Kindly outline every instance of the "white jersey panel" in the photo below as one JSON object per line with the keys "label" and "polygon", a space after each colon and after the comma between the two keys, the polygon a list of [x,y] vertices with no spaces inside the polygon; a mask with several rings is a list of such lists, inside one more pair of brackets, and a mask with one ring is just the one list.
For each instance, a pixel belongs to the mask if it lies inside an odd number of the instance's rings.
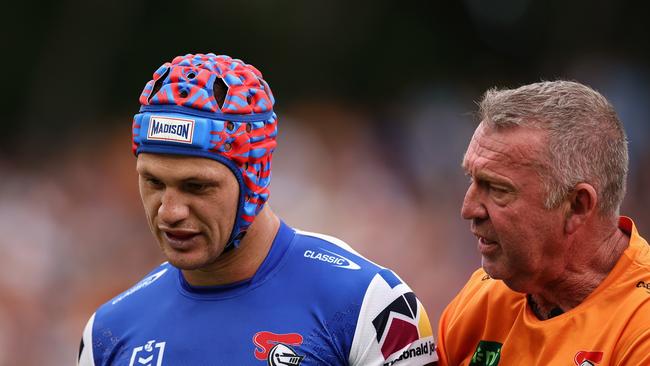
{"label": "white jersey panel", "polygon": [[80,352],[78,362],[78,366],[94,366],[93,348],[92,337],[92,333],[95,316],[96,314],[94,313],[89,320],[86,325],[84,329],[82,338],[83,346]]}
{"label": "white jersey panel", "polygon": [[341,248],[358,256],[364,257],[355,250],[348,244],[342,240],[335,237],[323,234],[304,231],[296,229],[296,233],[302,235],[309,236],[321,239],[329,242],[336,245]]}
{"label": "white jersey panel", "polygon": [[437,360],[432,330],[425,309],[408,286],[401,281],[392,271],[384,270],[376,275],[371,282],[365,295],[357,324],[349,357],[349,365],[367,366],[371,365],[384,366],[413,366],[434,365]]}

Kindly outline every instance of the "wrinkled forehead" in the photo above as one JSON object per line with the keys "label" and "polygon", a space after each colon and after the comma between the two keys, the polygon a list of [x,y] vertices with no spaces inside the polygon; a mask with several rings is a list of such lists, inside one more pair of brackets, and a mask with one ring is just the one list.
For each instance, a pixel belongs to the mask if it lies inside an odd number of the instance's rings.
{"label": "wrinkled forehead", "polygon": [[515,126],[503,127],[494,127],[481,123],[474,132],[463,158],[462,165],[463,169],[468,172],[483,165],[502,164],[517,167],[534,167],[545,166],[547,161],[546,134],[541,130],[535,128]]}
{"label": "wrinkled forehead", "polygon": [[177,178],[182,178],[191,176],[198,178],[215,178],[230,174],[232,174],[229,168],[223,164],[215,160],[203,157],[198,157],[182,155],[147,153],[142,153],[137,156],[136,169],[140,175],[167,176]]}

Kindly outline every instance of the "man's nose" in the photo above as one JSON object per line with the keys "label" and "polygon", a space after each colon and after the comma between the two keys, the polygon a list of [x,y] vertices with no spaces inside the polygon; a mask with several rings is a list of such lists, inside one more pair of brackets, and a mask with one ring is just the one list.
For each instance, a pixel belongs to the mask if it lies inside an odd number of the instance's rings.
{"label": "man's nose", "polygon": [[482,201],[480,189],[476,183],[472,182],[468,188],[464,198],[463,203],[461,209],[461,215],[464,219],[471,220],[479,220],[486,219],[488,215],[487,210]]}
{"label": "man's nose", "polygon": [[181,194],[174,189],[170,188],[166,188],[161,198],[161,204],[158,209],[158,218],[164,223],[171,226],[185,219],[189,216],[189,209],[188,205],[184,200]]}

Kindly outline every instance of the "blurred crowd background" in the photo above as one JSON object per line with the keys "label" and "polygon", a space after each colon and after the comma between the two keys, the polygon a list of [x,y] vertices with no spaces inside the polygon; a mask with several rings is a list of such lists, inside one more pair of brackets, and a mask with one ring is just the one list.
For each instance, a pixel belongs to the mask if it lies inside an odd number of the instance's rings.
{"label": "blurred crowd background", "polygon": [[634,218],[642,234],[650,238],[650,51],[647,1],[597,1],[467,0],[452,2],[416,1],[235,1],[189,0],[93,1],[12,2],[3,18],[3,116],[0,120],[0,365],[73,365],[83,326],[96,307],[132,285],[163,260],[148,230],[139,199],[130,142],[132,116],[138,109],[137,97],[158,66],[179,54],[212,52],[234,56],[259,67],[274,91],[280,128],[279,145],[274,157],[270,205],[289,225],[340,237],[370,259],[395,270],[411,285],[426,306],[434,327],[443,308],[480,263],[474,239],[458,213],[468,181],[458,165],[476,124],[475,103],[488,87],[513,87],[532,82],[565,78],[583,82],[602,92],[615,106],[629,136],[631,158],[628,192],[622,212]]}

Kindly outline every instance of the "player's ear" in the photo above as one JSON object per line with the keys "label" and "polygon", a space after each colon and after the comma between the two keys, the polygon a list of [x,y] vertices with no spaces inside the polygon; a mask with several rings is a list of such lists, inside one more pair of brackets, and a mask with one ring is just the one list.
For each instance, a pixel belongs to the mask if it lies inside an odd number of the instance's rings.
{"label": "player's ear", "polygon": [[588,218],[595,214],[598,200],[598,196],[596,190],[591,184],[585,183],[578,183],[567,197],[569,209],[567,213],[567,218],[565,224],[565,232],[568,234],[573,234],[586,222]]}

